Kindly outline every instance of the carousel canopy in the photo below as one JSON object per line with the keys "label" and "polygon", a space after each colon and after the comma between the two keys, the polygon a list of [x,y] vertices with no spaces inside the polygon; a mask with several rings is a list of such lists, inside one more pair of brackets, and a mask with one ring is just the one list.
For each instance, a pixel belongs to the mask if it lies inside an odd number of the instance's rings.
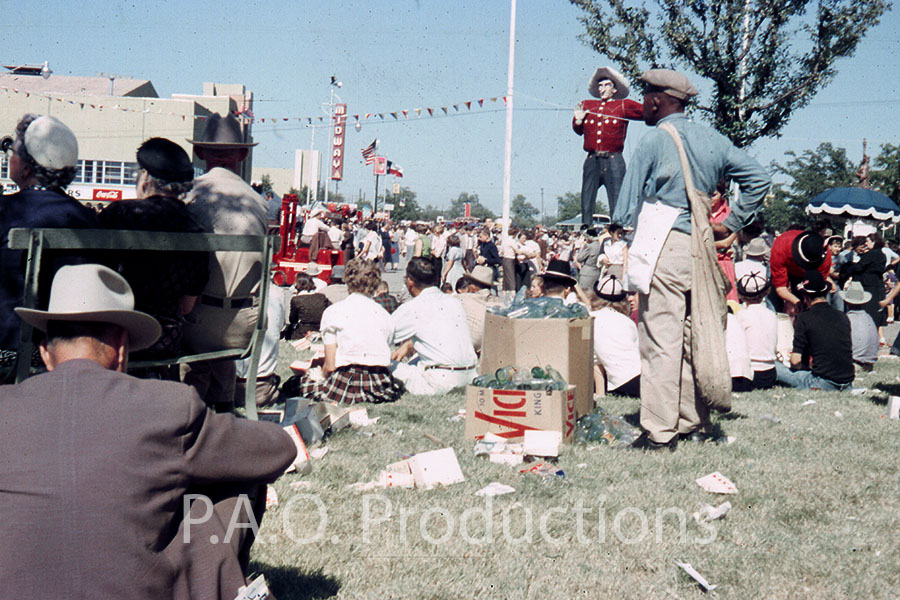
{"label": "carousel canopy", "polygon": [[820,214],[824,213],[839,216],[865,218],[880,221],[900,222],[900,207],[887,196],[874,190],[856,187],[832,188],[816,196],[807,207],[807,211],[812,214]]}

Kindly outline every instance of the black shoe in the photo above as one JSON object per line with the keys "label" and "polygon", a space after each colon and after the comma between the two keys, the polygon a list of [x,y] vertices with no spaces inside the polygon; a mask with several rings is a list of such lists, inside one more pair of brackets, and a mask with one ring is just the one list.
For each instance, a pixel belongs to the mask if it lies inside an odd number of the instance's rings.
{"label": "black shoe", "polygon": [[673,452],[677,447],[678,437],[677,435],[669,441],[665,443],[654,442],[645,431],[634,441],[630,447],[631,449],[649,451],[656,451],[666,449]]}

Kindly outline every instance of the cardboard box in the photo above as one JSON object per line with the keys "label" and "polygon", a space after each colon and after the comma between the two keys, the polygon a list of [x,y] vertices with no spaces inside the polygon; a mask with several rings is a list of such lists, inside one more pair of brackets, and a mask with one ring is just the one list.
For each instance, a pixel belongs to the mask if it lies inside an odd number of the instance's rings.
{"label": "cardboard box", "polygon": [[417,488],[430,489],[439,486],[446,486],[465,481],[453,448],[443,448],[443,449],[416,454],[409,459],[409,465]]}
{"label": "cardboard box", "polygon": [[465,427],[465,434],[468,439],[479,439],[487,433],[492,433],[509,440],[523,441],[525,430],[557,431],[561,433],[563,443],[570,443],[574,440],[575,423],[576,387],[571,385],[566,390],[549,392],[529,390],[502,390],[473,386],[467,387],[467,413]]}
{"label": "cardboard box", "polygon": [[582,416],[590,413],[594,409],[593,390],[593,319],[589,317],[576,319],[512,319],[487,312],[485,318],[482,352],[479,372],[483,374],[493,373],[501,367],[512,366],[532,367],[550,365],[560,372],[570,385],[576,386],[576,415]]}

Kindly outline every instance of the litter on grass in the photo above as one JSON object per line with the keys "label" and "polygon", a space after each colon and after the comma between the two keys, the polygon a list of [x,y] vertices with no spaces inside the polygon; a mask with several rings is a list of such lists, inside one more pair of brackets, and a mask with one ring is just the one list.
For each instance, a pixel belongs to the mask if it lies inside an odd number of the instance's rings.
{"label": "litter on grass", "polygon": [[476,496],[486,496],[490,497],[507,494],[515,492],[515,488],[499,482],[493,482],[476,492]]}
{"label": "litter on grass", "polygon": [[248,585],[239,587],[237,597],[236,595],[235,600],[265,600],[270,598],[270,593],[266,583],[264,575],[261,574]]}
{"label": "litter on grass", "polygon": [[816,404],[816,401],[811,399],[802,403],[801,406],[807,406],[811,405]]}
{"label": "litter on grass", "polygon": [[454,422],[464,421],[466,416],[466,409],[459,409],[456,414],[448,418],[449,421]]}
{"label": "litter on grass", "polygon": [[851,388],[851,394],[854,395],[862,395],[868,392],[870,390],[867,388]]}
{"label": "litter on grass", "polygon": [[733,483],[719,472],[714,472],[696,480],[696,482],[701,488],[710,493],[727,494],[737,494],[738,490]]}
{"label": "litter on grass", "polygon": [[843,417],[843,414],[839,411],[835,411],[834,414],[834,416],[839,418]]}
{"label": "litter on grass", "polygon": [[531,473],[536,474],[542,477],[547,477],[556,476],[564,479],[566,475],[564,471],[552,465],[544,463],[539,463],[530,467],[520,470],[520,473]]}
{"label": "litter on grass", "polygon": [[315,448],[309,451],[310,458],[318,460],[321,459],[329,452],[329,448],[324,446],[320,446],[322,447]]}
{"label": "litter on grass", "polygon": [[692,564],[675,561],[675,564],[681,568],[693,579],[699,584],[704,591],[713,591],[717,586],[711,584],[690,565]]}
{"label": "litter on grass", "polygon": [[367,482],[358,482],[347,486],[348,489],[361,492],[381,488],[396,487],[430,489],[440,486],[446,486],[465,481],[454,451],[451,447],[438,450],[421,453],[389,465],[379,473],[378,479]]}
{"label": "litter on grass", "polygon": [[782,422],[781,418],[776,417],[773,415],[767,413],[759,416],[759,420],[768,421],[777,424]]}
{"label": "litter on grass", "polygon": [[594,411],[578,420],[576,432],[576,439],[582,443],[597,442],[614,447],[628,447],[640,436],[640,429],[629,424],[622,416],[610,415],[601,407],[597,407]]}
{"label": "litter on grass", "polygon": [[716,507],[703,503],[699,503],[700,509],[692,515],[695,520],[698,524],[704,523],[718,519],[726,515],[731,510],[732,506],[730,502],[726,502]]}
{"label": "litter on grass", "polygon": [[888,402],[887,407],[887,412],[888,418],[893,419],[900,419],[900,396],[891,396]]}

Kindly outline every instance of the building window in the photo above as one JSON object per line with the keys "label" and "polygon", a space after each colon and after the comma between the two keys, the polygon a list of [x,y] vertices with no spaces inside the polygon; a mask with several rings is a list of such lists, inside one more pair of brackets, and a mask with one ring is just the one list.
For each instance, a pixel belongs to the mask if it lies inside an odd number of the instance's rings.
{"label": "building window", "polygon": [[103,175],[103,179],[102,183],[107,184],[121,185],[122,183],[123,173],[122,162],[118,161],[104,161]]}
{"label": "building window", "polygon": [[9,167],[7,158],[4,155],[1,161],[0,159],[0,179],[9,179]]}

